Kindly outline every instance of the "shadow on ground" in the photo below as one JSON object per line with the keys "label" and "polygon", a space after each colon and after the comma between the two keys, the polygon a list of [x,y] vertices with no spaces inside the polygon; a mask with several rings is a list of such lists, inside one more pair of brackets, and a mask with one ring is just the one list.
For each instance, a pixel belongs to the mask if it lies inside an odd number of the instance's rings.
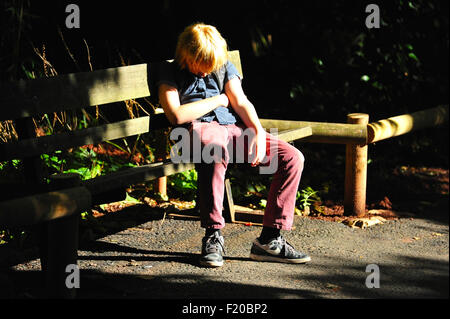
{"label": "shadow on ground", "polygon": [[[232,281],[225,280],[218,274],[205,275],[173,273],[163,274],[119,274],[87,269],[81,269],[80,287],[77,291],[77,298],[82,299],[231,299],[285,299],[346,298],[401,298],[449,298],[448,278],[449,274],[448,262],[418,257],[397,255],[389,257],[396,263],[383,263],[378,265],[380,269],[380,288],[367,289],[365,282],[368,273],[363,272],[365,265],[356,263],[352,260],[329,258],[320,263],[303,265],[303,270],[296,273],[282,275],[289,283],[289,287],[272,286],[269,279],[266,284],[255,284],[241,283],[238,276]],[[0,298],[21,298],[28,299],[41,297],[41,273],[37,271],[8,271],[0,273],[1,291]],[[144,253],[143,258],[133,257],[138,261],[160,261],[191,265],[196,264],[198,255],[194,254],[165,251],[145,250],[130,248],[118,245],[103,245],[98,249],[109,249],[126,253]],[[87,256],[80,257],[80,260],[98,260],[106,258],[110,260],[128,260],[130,256],[124,255],[115,257]],[[339,269],[339,271],[331,271],[327,274],[322,273],[324,265],[330,269]],[[237,257],[226,259],[245,261],[249,259]],[[241,267],[236,263],[230,263],[225,267]],[[264,283],[264,275],[258,274],[262,278]]]}

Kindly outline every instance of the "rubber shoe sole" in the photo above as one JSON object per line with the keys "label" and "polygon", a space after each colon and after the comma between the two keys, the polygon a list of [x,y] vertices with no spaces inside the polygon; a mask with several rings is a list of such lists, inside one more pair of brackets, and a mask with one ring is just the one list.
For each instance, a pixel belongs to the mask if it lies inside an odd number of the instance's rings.
{"label": "rubber shoe sole", "polygon": [[[258,238],[254,240],[253,244],[250,251],[250,259],[258,261],[266,261],[284,263],[296,264],[300,264],[305,263],[311,261],[311,258],[306,254],[297,251],[281,236],[263,245],[260,243]],[[288,252],[284,251],[287,247]]]}
{"label": "rubber shoe sole", "polygon": [[308,256],[301,258],[290,259],[276,256],[262,255],[251,253],[250,255],[250,259],[257,261],[261,261],[276,262],[283,263],[300,264],[305,263],[311,261],[311,258]]}
{"label": "rubber shoe sole", "polygon": [[202,260],[201,260],[199,262],[202,266],[214,268],[215,267],[219,267],[223,266],[223,260],[221,261]]}

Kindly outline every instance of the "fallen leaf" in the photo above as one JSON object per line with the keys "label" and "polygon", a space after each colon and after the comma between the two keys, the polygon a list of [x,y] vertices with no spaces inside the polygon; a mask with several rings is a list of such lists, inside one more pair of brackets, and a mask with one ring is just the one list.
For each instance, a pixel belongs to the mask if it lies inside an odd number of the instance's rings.
{"label": "fallen leaf", "polygon": [[128,262],[128,266],[135,266],[139,265],[138,261],[137,263],[136,260],[132,259]]}
{"label": "fallen leaf", "polygon": [[341,222],[353,228],[360,228],[364,229],[371,226],[377,224],[382,223],[386,220],[385,219],[379,216],[373,216],[375,217],[365,218],[348,219]]}
{"label": "fallen leaf", "polygon": [[326,289],[327,288],[333,291],[337,291],[341,289],[341,287],[337,285],[331,283],[327,283],[326,285]]}
{"label": "fallen leaf", "polygon": [[98,211],[98,210],[93,209],[91,210],[92,212],[93,217],[100,217],[105,215],[105,214]]}
{"label": "fallen leaf", "polygon": [[148,197],[144,197],[144,199],[143,199],[145,203],[151,207],[153,207],[153,208],[157,206],[157,204],[158,204],[156,200],[153,199]]}
{"label": "fallen leaf", "polygon": [[440,233],[434,232],[433,232],[432,235],[433,236],[439,237],[445,235]]}

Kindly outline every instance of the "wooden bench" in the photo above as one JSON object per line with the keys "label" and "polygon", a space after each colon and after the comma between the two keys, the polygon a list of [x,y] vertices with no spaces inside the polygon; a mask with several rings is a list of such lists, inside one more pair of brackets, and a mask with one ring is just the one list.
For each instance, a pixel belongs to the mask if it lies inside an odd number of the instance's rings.
{"label": "wooden bench", "polygon": [[[47,297],[75,297],[75,289],[67,289],[65,282],[67,265],[77,263],[78,236],[78,226],[79,214],[90,209],[94,205],[120,200],[125,194],[124,189],[131,185],[157,179],[194,168],[194,163],[173,163],[169,160],[122,170],[83,181],[75,174],[63,174],[48,176],[41,160],[41,154],[49,154],[55,151],[126,138],[171,126],[162,112],[153,112],[149,115],[131,119],[125,119],[84,129],[37,137],[32,118],[56,112],[68,111],[146,97],[157,91],[155,84],[158,74],[158,63],[150,63],[38,79],[5,83],[0,84],[1,121],[14,120],[18,141],[0,144],[0,162],[21,158],[23,165],[23,180],[10,182],[20,190],[19,194],[9,195],[0,202],[0,229],[36,225],[39,229],[39,241],[41,263],[46,283]],[[285,141],[291,141],[311,135],[311,127],[297,129],[291,129],[278,135]],[[228,180],[226,180],[227,198],[225,202],[228,221],[235,221],[234,206]],[[229,58],[243,74],[238,51],[230,51]]]}

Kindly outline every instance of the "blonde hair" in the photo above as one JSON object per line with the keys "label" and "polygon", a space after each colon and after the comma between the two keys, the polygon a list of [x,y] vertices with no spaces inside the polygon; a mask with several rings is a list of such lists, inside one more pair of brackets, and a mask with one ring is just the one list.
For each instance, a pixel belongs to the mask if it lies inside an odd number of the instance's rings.
{"label": "blonde hair", "polygon": [[226,41],[215,27],[201,23],[195,23],[185,28],[183,32],[179,35],[175,55],[175,59],[182,69],[201,70],[203,72],[209,73],[218,69],[227,62],[227,45]]}

